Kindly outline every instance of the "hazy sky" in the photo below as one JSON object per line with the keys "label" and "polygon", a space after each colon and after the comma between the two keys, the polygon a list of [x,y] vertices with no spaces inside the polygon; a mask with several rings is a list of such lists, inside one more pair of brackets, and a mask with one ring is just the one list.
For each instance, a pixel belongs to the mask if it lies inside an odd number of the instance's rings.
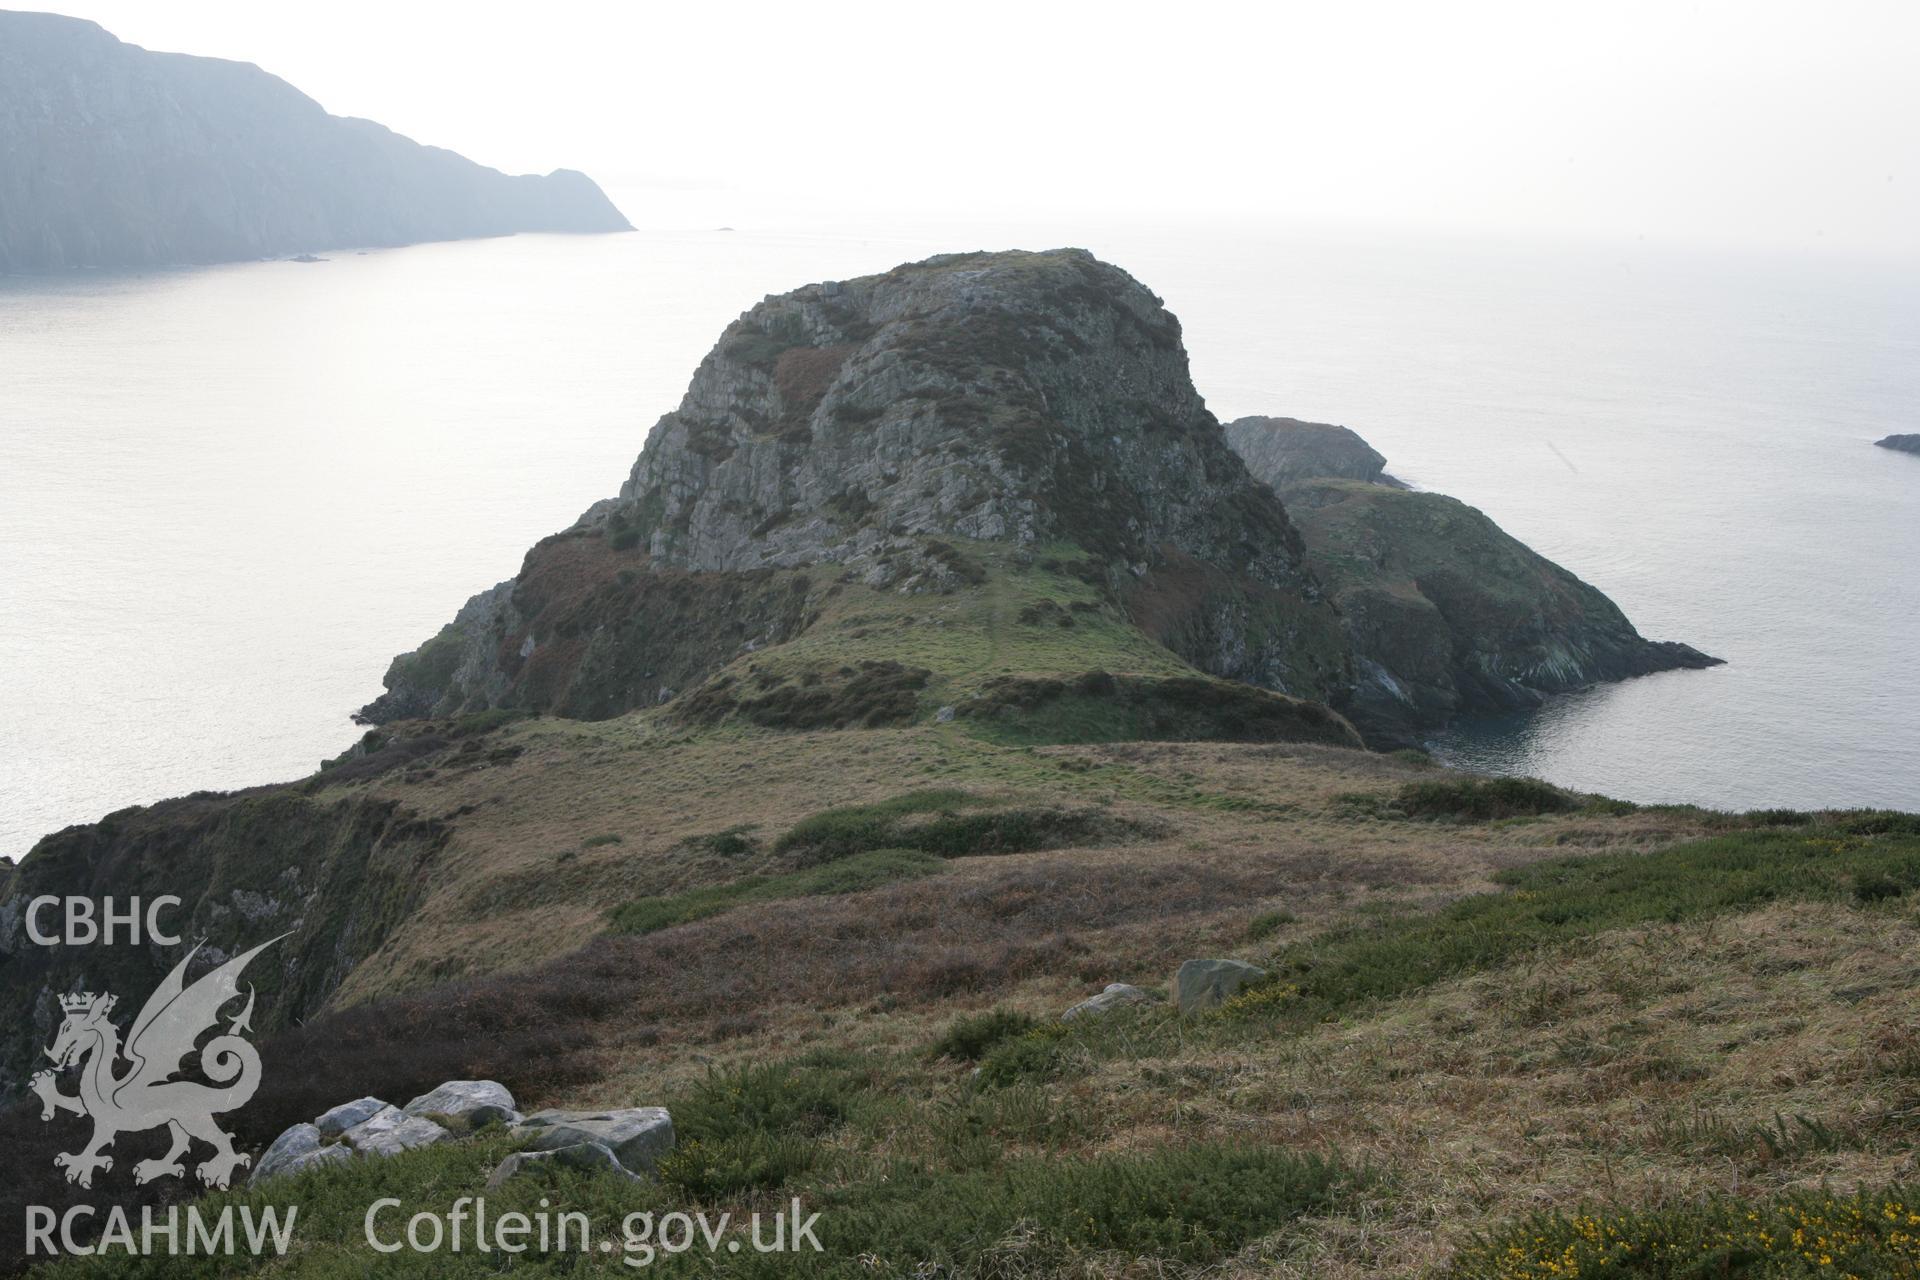
{"label": "hazy sky", "polygon": [[54,0],[48,8],[94,19],[135,44],[255,61],[341,114],[361,115],[512,172],[576,166],[596,176],[639,225],[790,225],[903,217],[1008,220],[1027,216],[1374,223],[1920,253],[1920,4],[1911,0],[1547,3],[975,3],[649,4],[200,0]]}

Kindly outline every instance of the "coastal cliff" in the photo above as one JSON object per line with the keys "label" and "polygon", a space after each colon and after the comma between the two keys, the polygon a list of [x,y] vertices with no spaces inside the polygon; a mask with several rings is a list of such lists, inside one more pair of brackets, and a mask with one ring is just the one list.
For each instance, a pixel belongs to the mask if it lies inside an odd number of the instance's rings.
{"label": "coastal cliff", "polygon": [[442,149],[420,145],[371,121],[336,117],[288,84],[250,64],[146,50],[121,42],[92,22],[42,13],[0,13],[0,274],[202,263],[528,232],[609,232],[631,228],[590,177],[568,169],[541,176],[509,176]]}
{"label": "coastal cliff", "polygon": [[1717,665],[1721,662],[1685,644],[1646,640],[1603,593],[1507,534],[1479,510],[1441,494],[1410,491],[1384,474],[1385,459],[1348,428],[1277,418],[1243,418],[1229,425],[1228,436],[1256,474],[1274,486],[1305,539],[1308,564],[1337,600],[1356,666],[1356,683],[1336,704],[1377,746],[1407,742],[1462,715],[1535,706],[1557,692],[1659,671]]}

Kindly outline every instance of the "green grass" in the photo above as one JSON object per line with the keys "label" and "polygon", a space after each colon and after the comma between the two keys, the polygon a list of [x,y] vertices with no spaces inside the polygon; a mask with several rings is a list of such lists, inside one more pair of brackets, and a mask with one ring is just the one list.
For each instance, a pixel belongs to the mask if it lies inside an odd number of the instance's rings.
{"label": "green grass", "polygon": [[969,1062],[977,1061],[1001,1042],[1027,1033],[1038,1024],[1030,1015],[1008,1009],[995,1009],[983,1013],[963,1016],[952,1022],[930,1048],[931,1056]]}
{"label": "green grass", "polygon": [[1725,1276],[1754,1280],[1851,1276],[1861,1280],[1906,1280],[1920,1272],[1920,1206],[1912,1189],[1897,1186],[1845,1196],[1826,1191],[1804,1191],[1760,1199],[1724,1197],[1657,1210],[1606,1210],[1536,1215],[1476,1241],[1458,1253],[1445,1275],[1455,1280],[1530,1280],[1569,1276],[1656,1280],[1691,1280]]}
{"label": "green grass", "polygon": [[[775,842],[774,852],[808,864],[820,864],[881,848],[905,848],[945,857],[1014,853],[1116,840],[1144,831],[1139,825],[1096,811],[1011,807],[955,789],[914,791],[876,803],[831,809],[802,820]],[[983,812],[961,812],[966,808],[987,809]]]}
{"label": "green grass", "polygon": [[735,906],[746,903],[861,892],[895,882],[937,873],[945,865],[940,857],[917,850],[881,848],[847,856],[839,860],[787,874],[750,876],[721,885],[707,886],[675,894],[643,898],[614,909],[609,920],[617,933],[643,934],[716,915]]}
{"label": "green grass", "polygon": [[1678,922],[1757,909],[1773,901],[1854,901],[1920,885],[1920,818],[1861,813],[1806,827],[1769,827],[1708,838],[1650,854],[1612,854],[1541,862],[1499,874],[1504,891],[1463,898],[1432,914],[1377,919],[1280,950],[1271,965],[1275,978],[1228,1003],[1226,1016],[1280,1014],[1291,1020],[1328,1017],[1367,1001],[1388,999],[1459,974],[1501,966],[1525,954],[1615,929],[1657,922]]}
{"label": "green grass", "polygon": [[1480,778],[1412,783],[1402,788],[1395,803],[1397,808],[1412,818],[1449,818],[1467,821],[1480,821],[1568,812],[1581,807],[1584,801],[1546,783],[1529,777]]}
{"label": "green grass", "polygon": [[951,815],[964,808],[988,803],[966,791],[949,788],[918,790],[870,804],[829,809],[802,820],[777,840],[773,849],[777,854],[798,853],[817,862],[884,847],[904,818],[931,813]]}

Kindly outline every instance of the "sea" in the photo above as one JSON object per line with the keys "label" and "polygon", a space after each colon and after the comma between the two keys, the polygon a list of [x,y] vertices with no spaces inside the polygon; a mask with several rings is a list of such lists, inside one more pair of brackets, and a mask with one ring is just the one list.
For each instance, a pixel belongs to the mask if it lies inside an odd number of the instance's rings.
{"label": "sea", "polygon": [[0,279],[0,854],[18,858],[44,833],[167,796],[298,778],[358,737],[348,713],[376,694],[389,659],[432,635],[471,593],[513,575],[527,547],[618,487],[656,417],[674,406],[722,326],[766,295],[953,250],[1081,245],[1134,273],[1180,317],[1197,387],[1222,420],[1259,412],[1346,424],[1372,442],[1404,482],[1457,496],[1614,598],[1645,635],[1695,644],[1727,665],[1592,687],[1520,716],[1460,724],[1430,744],[1442,760],[1640,801],[1756,807],[1920,807],[1920,458],[1872,447],[1883,434],[1920,430],[1920,261],[1690,249],[1652,244],[1214,224],[1186,227],[1061,224],[664,228],[607,236],[525,236],[193,269]]}

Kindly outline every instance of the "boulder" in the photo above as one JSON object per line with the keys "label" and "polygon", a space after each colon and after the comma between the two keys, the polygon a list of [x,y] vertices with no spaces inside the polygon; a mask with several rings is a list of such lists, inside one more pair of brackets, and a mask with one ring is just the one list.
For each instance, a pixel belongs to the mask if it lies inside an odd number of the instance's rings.
{"label": "boulder", "polygon": [[1143,989],[1125,983],[1111,983],[1101,992],[1067,1009],[1061,1016],[1063,1020],[1103,1014],[1120,1007],[1154,1001],[1155,997]]}
{"label": "boulder", "polygon": [[322,1132],[311,1124],[301,1123],[293,1126],[283,1132],[272,1142],[255,1163],[248,1183],[258,1183],[289,1171],[289,1166],[298,1159],[316,1152],[321,1148]]}
{"label": "boulder", "polygon": [[487,1080],[458,1080],[445,1082],[430,1092],[416,1097],[405,1106],[404,1111],[411,1116],[442,1115],[464,1121],[472,1128],[496,1119],[512,1125],[520,1118],[512,1094],[498,1082]]}
{"label": "boulder", "polygon": [[596,1173],[603,1173],[634,1181],[641,1181],[641,1177],[624,1167],[612,1149],[602,1142],[586,1142],[549,1150],[534,1150],[517,1152],[506,1157],[490,1174],[485,1185],[488,1190],[497,1189],[513,1178],[556,1166]]}
{"label": "boulder", "polygon": [[453,1137],[449,1131],[433,1121],[407,1114],[399,1109],[391,1106],[346,1131],[344,1140],[362,1155],[391,1156],[404,1151],[435,1144]]}
{"label": "boulder", "polygon": [[596,1112],[544,1110],[525,1117],[513,1130],[515,1136],[529,1139],[528,1149],[535,1152],[551,1152],[576,1145],[598,1143],[608,1147],[626,1170],[651,1173],[660,1157],[673,1148],[675,1139],[671,1117],[664,1107],[641,1107]]}
{"label": "boulder", "polygon": [[1195,1013],[1216,1007],[1245,987],[1267,977],[1266,971],[1256,966],[1229,959],[1195,959],[1183,963],[1173,981],[1173,997],[1181,1014]]}
{"label": "boulder", "polygon": [[314,1124],[323,1137],[337,1137],[357,1125],[390,1108],[390,1104],[374,1097],[364,1097],[358,1100],[338,1105],[315,1119]]}
{"label": "boulder", "polygon": [[290,1176],[312,1168],[349,1163],[354,1157],[353,1151],[343,1144],[337,1143],[323,1146],[295,1157],[285,1163],[276,1176]]}

